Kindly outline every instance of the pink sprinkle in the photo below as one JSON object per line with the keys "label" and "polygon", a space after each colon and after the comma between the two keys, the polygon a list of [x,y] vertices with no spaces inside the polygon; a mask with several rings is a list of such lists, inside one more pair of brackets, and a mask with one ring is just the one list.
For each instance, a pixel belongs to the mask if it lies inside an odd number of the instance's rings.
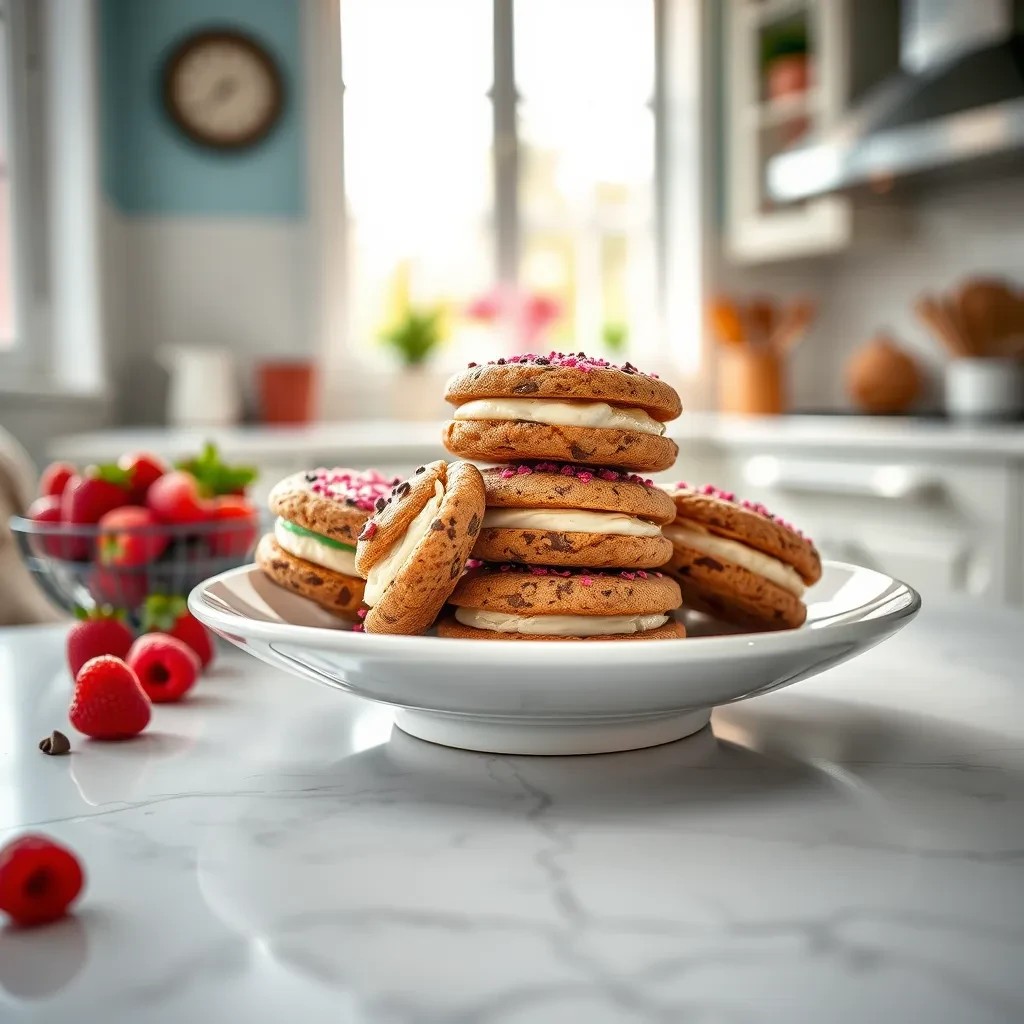
{"label": "pink sprinkle", "polygon": [[360,619],[364,619],[367,615],[368,609],[364,608],[360,608],[357,613],[357,615]]}
{"label": "pink sprinkle", "polygon": [[[590,357],[583,352],[567,353],[553,351],[544,356],[533,353],[519,354],[490,361],[487,365],[517,365],[548,366],[562,368],[573,368],[585,373],[601,369],[612,369],[625,373],[646,376],[652,379],[659,379],[655,373],[645,374],[629,362],[617,366],[602,358]],[[474,362],[469,364],[467,368],[475,368],[478,364]]]}
{"label": "pink sprinkle", "polygon": [[709,484],[701,487],[691,487],[684,482],[680,482],[675,485],[676,490],[689,490],[695,493],[713,497],[719,500],[739,505],[743,509],[766,518],[805,541],[810,539],[793,525],[770,512],[762,503],[751,501],[747,499],[738,500],[733,492],[724,490]]}
{"label": "pink sprinkle", "polygon": [[637,570],[636,574],[639,578],[643,579],[647,579],[648,575],[646,571],[642,570]]}
{"label": "pink sprinkle", "polygon": [[400,482],[400,478],[386,476],[373,469],[363,471],[342,468],[328,469],[321,467],[306,474],[306,481],[310,491],[315,494],[357,508],[371,514],[378,498],[388,496],[393,488]]}
{"label": "pink sprinkle", "polygon": [[507,468],[502,470],[500,475],[502,479],[507,479],[511,478],[517,474],[511,469]]}
{"label": "pink sprinkle", "polygon": [[531,575],[544,576],[548,574],[548,570],[542,567],[531,567]]}
{"label": "pink sprinkle", "polygon": [[568,476],[574,476],[574,471],[572,466],[566,464],[561,470],[561,475]]}
{"label": "pink sprinkle", "polygon": [[586,471],[584,471],[577,474],[577,478],[582,482],[587,483],[593,480],[593,474]]}
{"label": "pink sprinkle", "polygon": [[582,576],[581,579],[581,584],[586,587],[592,586],[594,582],[592,578],[588,576]]}
{"label": "pink sprinkle", "polygon": [[532,470],[528,466],[520,465],[516,471],[517,475],[528,475],[532,474]]}
{"label": "pink sprinkle", "polygon": [[621,574],[624,578],[631,581],[636,579],[636,572],[623,571]]}
{"label": "pink sprinkle", "polygon": [[367,522],[360,535],[360,539],[368,541],[373,538],[378,529],[377,524],[371,521]]}
{"label": "pink sprinkle", "polygon": [[471,558],[466,561],[466,570],[472,570],[480,568],[484,565],[483,561],[476,559]]}
{"label": "pink sprinkle", "polygon": [[361,633],[365,633],[365,627],[362,623],[358,623],[352,626],[352,632]]}

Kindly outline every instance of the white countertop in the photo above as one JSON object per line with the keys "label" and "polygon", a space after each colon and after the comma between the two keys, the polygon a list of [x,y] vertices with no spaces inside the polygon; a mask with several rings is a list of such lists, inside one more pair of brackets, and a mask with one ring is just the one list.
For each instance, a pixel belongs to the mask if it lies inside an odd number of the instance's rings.
{"label": "white countertop", "polygon": [[[301,457],[309,463],[369,465],[386,461],[412,465],[445,456],[440,437],[440,422],[401,422],[384,420],[317,424],[299,428],[246,427],[201,429],[151,428],[121,428],[56,438],[49,445],[49,455],[79,463],[114,460],[124,451],[145,448],[174,459],[194,452],[207,438],[215,441],[229,458],[260,460]],[[849,416],[740,417],[689,411],[669,427],[669,434],[684,446],[700,442],[727,448],[749,447],[833,451],[840,449],[947,455],[953,454],[1002,459],[1024,459],[1024,424],[967,425],[928,419]]]}
{"label": "white countertop", "polygon": [[340,1022],[505,1024],[639,1021],[983,1024],[1024,1020],[1024,703],[1020,614],[965,606],[926,607],[919,620],[893,641],[816,679],[715,712],[712,731],[656,750],[594,758],[530,759],[477,755],[437,748],[392,732],[388,712],[226,652],[190,702],[156,708],[152,731],[133,742],[99,745],[74,736],[71,757],[46,758],[36,740],[65,723],[68,690],[59,628],[0,630],[0,842],[24,828],[44,831],[78,850],[89,876],[77,915],[36,932],[0,931],[0,1018],[5,1022]]}

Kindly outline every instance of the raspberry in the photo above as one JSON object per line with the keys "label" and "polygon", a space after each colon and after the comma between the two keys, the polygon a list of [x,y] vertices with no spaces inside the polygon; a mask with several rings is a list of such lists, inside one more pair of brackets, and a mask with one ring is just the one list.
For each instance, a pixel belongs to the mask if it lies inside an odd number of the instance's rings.
{"label": "raspberry", "polygon": [[138,676],[142,688],[153,703],[178,701],[194,685],[201,667],[199,657],[188,645],[172,636],[156,633],[142,635],[133,645],[127,656],[127,664]]}
{"label": "raspberry", "polygon": [[68,719],[77,730],[90,737],[106,740],[127,738],[141,732],[149,722],[151,714],[150,703],[134,671],[121,659],[104,654],[87,662],[78,673]]}
{"label": "raspberry", "polygon": [[211,635],[202,624],[189,613],[185,599],[180,597],[168,597],[160,595],[152,595],[146,600],[142,621],[143,631],[166,634],[182,641],[198,655],[203,669],[207,667],[213,659],[215,653]]}
{"label": "raspberry", "polygon": [[40,925],[60,918],[80,893],[84,878],[82,868],[74,853],[44,836],[36,834],[27,834],[0,849],[0,908],[18,925]]}

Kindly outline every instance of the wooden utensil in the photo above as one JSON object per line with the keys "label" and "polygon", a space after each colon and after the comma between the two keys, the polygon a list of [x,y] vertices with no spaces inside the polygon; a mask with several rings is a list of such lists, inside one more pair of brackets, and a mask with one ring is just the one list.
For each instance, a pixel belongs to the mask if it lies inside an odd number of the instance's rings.
{"label": "wooden utensil", "polygon": [[791,305],[788,310],[783,311],[776,327],[770,339],[770,346],[778,355],[783,356],[792,351],[804,336],[815,315],[815,307],[813,303],[807,300],[798,300]]}
{"label": "wooden utensil", "polygon": [[915,311],[918,317],[932,332],[944,346],[949,354],[956,359],[971,355],[971,351],[948,304],[938,297],[925,293],[919,296],[915,304]]}
{"label": "wooden utensil", "polygon": [[747,336],[739,309],[735,303],[725,298],[719,298],[712,303],[710,310],[710,319],[712,327],[720,343],[729,346],[742,346],[746,344]]}
{"label": "wooden utensil", "polygon": [[769,344],[777,321],[775,304],[770,300],[763,297],[756,297],[749,302],[746,313],[750,328],[751,344],[762,346]]}

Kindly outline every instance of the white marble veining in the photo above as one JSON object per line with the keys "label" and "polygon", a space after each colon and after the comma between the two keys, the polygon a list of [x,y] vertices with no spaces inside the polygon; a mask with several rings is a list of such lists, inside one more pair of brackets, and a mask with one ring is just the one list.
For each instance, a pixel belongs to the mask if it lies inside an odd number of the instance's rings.
{"label": "white marble veining", "polygon": [[0,842],[28,827],[48,833],[77,849],[88,871],[87,891],[75,917],[36,932],[0,928],[0,1021],[337,1022],[504,1024],[543,1022],[911,1022],[983,1024],[1024,1020],[1024,710],[1020,613],[934,606],[893,641],[812,681],[716,712],[711,730],[668,747],[593,758],[533,759],[476,755],[431,746],[394,732],[387,712],[227,652],[188,704],[158,707],[150,733],[133,742],[98,745],[75,736],[72,756],[48,759],[35,748],[40,736],[65,724],[68,689],[59,629],[0,630]]}

